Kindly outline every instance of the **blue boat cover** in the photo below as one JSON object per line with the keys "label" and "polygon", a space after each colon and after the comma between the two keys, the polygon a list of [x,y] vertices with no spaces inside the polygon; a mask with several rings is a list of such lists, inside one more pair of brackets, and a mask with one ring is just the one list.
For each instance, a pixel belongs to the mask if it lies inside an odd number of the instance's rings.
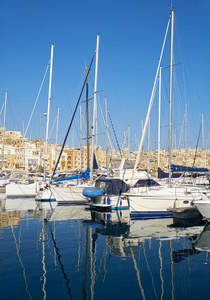
{"label": "blue boat cover", "polygon": [[102,189],[98,189],[94,187],[86,187],[85,189],[84,187],[83,194],[84,196],[92,198],[93,197],[95,197],[103,194],[106,192]]}
{"label": "blue boat cover", "polygon": [[178,172],[176,171],[181,172],[207,172],[210,171],[206,168],[196,168],[190,167],[179,165],[171,165],[171,171],[174,172]]}
{"label": "blue boat cover", "polygon": [[86,179],[90,178],[89,174],[90,172],[90,168],[87,168],[85,172],[81,173],[81,174],[68,177],[60,178],[61,179],[56,179],[55,182],[67,180],[79,179],[82,178]]}
{"label": "blue boat cover", "polygon": [[[169,173],[164,172],[163,170],[158,167],[158,177],[159,179],[164,178],[169,178]],[[178,178],[183,174],[181,173],[174,173],[173,175],[172,173],[172,178]]]}

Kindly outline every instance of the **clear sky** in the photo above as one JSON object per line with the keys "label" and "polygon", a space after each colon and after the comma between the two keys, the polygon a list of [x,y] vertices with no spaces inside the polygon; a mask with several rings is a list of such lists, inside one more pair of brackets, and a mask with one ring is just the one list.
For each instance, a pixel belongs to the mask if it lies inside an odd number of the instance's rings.
{"label": "clear sky", "polygon": [[[50,123],[50,129],[54,122],[58,107],[60,108],[59,131],[59,143],[61,144],[65,135],[84,80],[84,66],[89,64],[96,47],[96,35],[100,33],[98,90],[100,102],[104,110],[104,97],[107,96],[108,108],[121,147],[123,143],[124,133],[130,123],[130,130],[131,148],[136,149],[140,139],[141,131],[141,121],[145,119],[164,37],[170,13],[171,1],[165,0],[97,0],[43,0],[1,0],[1,32],[0,62],[0,106],[4,103],[4,89],[8,89],[7,130],[16,130],[23,131],[23,121],[26,128],[50,57],[50,43],[55,45]],[[209,74],[210,60],[210,2],[206,0],[174,0],[172,5],[175,10],[174,60],[176,64],[174,81],[173,128],[174,134],[176,129],[176,145],[184,149],[184,133],[182,127],[185,108],[187,103],[187,140],[188,146],[195,147],[201,122],[201,116],[204,112],[204,131],[205,149],[208,145],[208,140],[210,113],[209,96],[210,78]],[[168,113],[169,73],[170,35],[169,31],[162,67],[163,67],[161,138],[161,147],[167,149],[168,145]],[[26,138],[40,138],[40,117],[42,117],[42,137],[44,137],[46,122],[44,114],[47,110],[48,86],[49,77],[48,73],[42,90]],[[150,148],[157,148],[158,96],[157,92],[151,113],[150,136]],[[71,146],[79,146],[79,114],[78,112],[67,142]],[[98,110],[98,134],[99,144],[105,147],[105,137],[100,114]],[[92,96],[94,79],[94,65],[90,74],[90,97]],[[55,125],[50,138],[50,143],[55,141],[56,126]],[[111,128],[109,123],[109,129],[112,136],[113,147],[117,148]],[[82,111],[85,119],[85,107],[83,102]],[[92,101],[91,103],[91,120],[92,124]],[[3,124],[3,112],[0,117]],[[144,147],[148,148],[146,139]],[[83,94],[82,101],[86,100]]]}

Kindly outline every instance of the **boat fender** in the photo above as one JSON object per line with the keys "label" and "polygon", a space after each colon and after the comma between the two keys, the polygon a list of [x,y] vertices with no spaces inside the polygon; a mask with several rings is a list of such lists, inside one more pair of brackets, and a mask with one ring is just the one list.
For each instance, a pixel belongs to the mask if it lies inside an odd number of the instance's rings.
{"label": "boat fender", "polygon": [[176,198],[174,202],[174,208],[178,208],[179,206],[179,202],[177,198]]}

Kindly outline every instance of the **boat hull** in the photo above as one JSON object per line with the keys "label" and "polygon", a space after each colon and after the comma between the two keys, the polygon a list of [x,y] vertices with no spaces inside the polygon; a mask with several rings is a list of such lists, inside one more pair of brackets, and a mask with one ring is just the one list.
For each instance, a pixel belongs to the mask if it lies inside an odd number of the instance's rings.
{"label": "boat hull", "polygon": [[82,191],[83,193],[84,186],[80,187],[76,186],[70,187],[55,187],[51,186],[51,192],[52,192],[54,197],[58,203],[59,205],[72,204],[85,204],[88,202],[87,197],[83,196]]}
{"label": "boat hull", "polygon": [[7,185],[6,186],[6,197],[9,198],[33,198],[36,196],[37,192],[37,186],[36,182],[30,184],[26,184],[20,183],[21,184],[11,183]]}
{"label": "boat hull", "polygon": [[200,193],[196,190],[190,192],[186,192],[186,190],[182,188],[180,189],[174,189],[165,188],[157,190],[151,190],[147,192],[143,193],[134,193],[136,194],[128,193],[126,195],[130,203],[130,207],[131,217],[168,217],[174,215],[171,209],[181,207],[187,207],[192,206],[192,201],[200,198]]}
{"label": "boat hull", "polygon": [[206,199],[203,198],[199,200],[194,201],[194,204],[199,211],[203,217],[204,218],[209,222],[210,222],[210,198],[209,200],[206,196]]}
{"label": "boat hull", "polygon": [[120,210],[129,209],[129,204],[127,199],[126,198],[122,198],[119,196],[114,196],[110,195],[110,196],[105,195],[101,195],[93,198],[91,198],[91,200],[88,204],[91,208],[95,208],[103,210]]}

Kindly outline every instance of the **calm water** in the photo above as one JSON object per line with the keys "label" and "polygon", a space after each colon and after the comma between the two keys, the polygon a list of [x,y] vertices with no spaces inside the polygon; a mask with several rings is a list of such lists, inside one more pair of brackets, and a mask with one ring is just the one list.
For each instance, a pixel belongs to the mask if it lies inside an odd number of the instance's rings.
{"label": "calm water", "polygon": [[39,206],[33,199],[14,200],[1,200],[0,261],[0,299],[156,299],[200,299],[208,296],[210,281],[210,259],[208,252],[210,245],[210,230],[206,224],[187,227],[173,224],[173,219],[130,220],[127,211],[108,213],[90,212],[82,206],[64,206],[50,207],[49,203]]}

